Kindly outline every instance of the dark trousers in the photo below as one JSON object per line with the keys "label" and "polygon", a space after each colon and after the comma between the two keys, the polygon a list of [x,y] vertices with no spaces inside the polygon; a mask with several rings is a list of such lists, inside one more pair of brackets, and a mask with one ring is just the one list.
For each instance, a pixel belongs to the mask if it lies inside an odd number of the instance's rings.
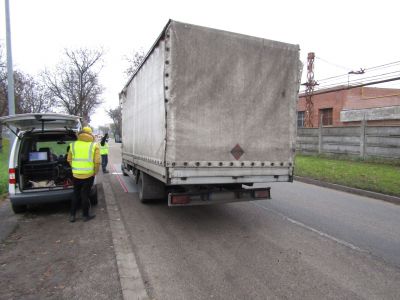
{"label": "dark trousers", "polygon": [[71,215],[75,216],[75,214],[80,202],[81,204],[82,210],[82,214],[84,217],[89,215],[90,201],[89,197],[92,185],[93,185],[94,180],[94,176],[93,176],[86,179],[79,179],[74,177],[73,180],[74,190],[74,194],[71,203]]}
{"label": "dark trousers", "polygon": [[101,157],[102,163],[101,161],[102,166],[102,170],[103,172],[107,170],[106,169],[108,162],[108,156],[107,154],[105,155],[101,155]]}

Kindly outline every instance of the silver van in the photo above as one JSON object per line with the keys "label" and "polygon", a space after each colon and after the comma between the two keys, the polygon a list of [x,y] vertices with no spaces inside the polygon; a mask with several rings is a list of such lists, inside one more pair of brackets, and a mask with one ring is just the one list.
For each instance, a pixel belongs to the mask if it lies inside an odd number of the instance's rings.
{"label": "silver van", "polygon": [[[78,116],[50,113],[35,113],[33,114],[23,114],[8,116],[0,118],[0,122],[11,130],[16,136],[14,143],[11,149],[9,161],[9,195],[14,213],[21,213],[25,211],[28,205],[33,204],[57,202],[70,200],[73,195],[73,187],[71,167],[67,161],[67,156],[69,144],[77,139],[77,134],[82,126]],[[95,183],[91,192],[91,204],[97,204],[97,191]]]}

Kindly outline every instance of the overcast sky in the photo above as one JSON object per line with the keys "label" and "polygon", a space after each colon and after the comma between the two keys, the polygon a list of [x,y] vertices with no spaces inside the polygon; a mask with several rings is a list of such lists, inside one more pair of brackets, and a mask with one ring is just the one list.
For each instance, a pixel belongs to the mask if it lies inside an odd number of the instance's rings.
{"label": "overcast sky", "polygon": [[[10,0],[12,44],[14,67],[34,76],[46,67],[53,68],[62,56],[64,48],[73,49],[81,47],[104,48],[106,52],[101,78],[101,82],[106,88],[103,107],[98,108],[92,119],[92,126],[103,125],[107,119],[103,109],[118,106],[118,94],[126,83],[123,72],[126,67],[125,56],[140,48],[147,52],[169,19],[300,45],[301,51],[301,59],[305,64],[308,51],[314,51],[319,59],[315,63],[315,79],[320,79],[365,67],[370,67],[400,60],[399,22],[400,0],[330,1],[296,1],[282,0],[268,1],[204,0],[200,1],[158,0],[146,1],[108,0]],[[5,27],[4,0],[0,8],[1,24],[0,40],[5,44]]]}

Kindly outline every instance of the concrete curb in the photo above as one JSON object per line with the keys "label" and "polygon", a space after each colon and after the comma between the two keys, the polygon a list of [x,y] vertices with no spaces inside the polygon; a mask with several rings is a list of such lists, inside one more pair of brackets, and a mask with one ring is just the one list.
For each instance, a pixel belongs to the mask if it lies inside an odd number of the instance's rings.
{"label": "concrete curb", "polygon": [[338,190],[371,198],[377,199],[395,204],[400,205],[400,198],[398,197],[369,191],[350,187],[340,185],[321,181],[304,177],[294,176],[294,180],[301,182],[320,186],[333,189]]}
{"label": "concrete curb", "polygon": [[114,197],[111,186],[107,179],[105,179],[102,184],[103,184],[104,195],[111,229],[112,237],[117,263],[118,270],[123,297],[124,300],[139,299],[149,299],[135,257],[130,244],[129,238],[122,220],[119,209]]}

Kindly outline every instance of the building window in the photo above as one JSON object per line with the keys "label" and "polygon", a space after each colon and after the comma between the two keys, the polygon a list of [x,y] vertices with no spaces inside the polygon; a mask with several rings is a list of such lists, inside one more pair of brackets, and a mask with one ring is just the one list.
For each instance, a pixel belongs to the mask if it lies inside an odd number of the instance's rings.
{"label": "building window", "polygon": [[333,125],[333,109],[331,108],[320,109],[320,115],[322,119],[322,125],[325,126],[329,126]]}
{"label": "building window", "polygon": [[305,112],[306,111],[298,111],[297,114],[297,126],[302,128],[303,126],[304,128]]}

